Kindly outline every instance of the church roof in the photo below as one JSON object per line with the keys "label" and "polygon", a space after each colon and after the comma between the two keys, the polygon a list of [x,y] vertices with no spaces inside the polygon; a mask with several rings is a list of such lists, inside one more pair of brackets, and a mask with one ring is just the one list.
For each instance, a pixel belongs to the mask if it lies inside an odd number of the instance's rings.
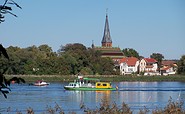
{"label": "church roof", "polygon": [[124,56],[123,52],[121,51],[119,47],[94,47],[94,49],[100,51],[103,58],[104,57],[117,58],[123,58]]}
{"label": "church roof", "polygon": [[98,50],[105,52],[108,52],[106,51],[110,52],[111,51],[116,52],[120,52],[121,51],[119,47],[97,47],[96,45],[95,49]]}
{"label": "church roof", "polygon": [[102,43],[112,43],[112,39],[111,39],[109,26],[108,19],[108,15],[106,15],[106,19],[105,23],[104,32],[103,36]]}

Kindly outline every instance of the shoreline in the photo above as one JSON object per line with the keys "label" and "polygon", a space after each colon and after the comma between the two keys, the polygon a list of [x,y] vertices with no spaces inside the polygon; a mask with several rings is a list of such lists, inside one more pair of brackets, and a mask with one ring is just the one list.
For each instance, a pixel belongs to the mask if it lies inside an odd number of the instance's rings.
{"label": "shoreline", "polygon": [[[84,75],[84,77],[98,78],[102,81],[119,82],[127,81],[129,82],[136,81],[149,82],[153,82],[170,81],[174,81],[185,82],[185,75],[177,75],[161,76],[143,76],[127,75]],[[77,78],[77,75],[6,75],[4,76],[8,79],[13,77],[17,77],[22,78],[27,82],[33,82],[37,80],[42,80],[42,79],[46,81],[55,82],[68,82],[72,81]]]}

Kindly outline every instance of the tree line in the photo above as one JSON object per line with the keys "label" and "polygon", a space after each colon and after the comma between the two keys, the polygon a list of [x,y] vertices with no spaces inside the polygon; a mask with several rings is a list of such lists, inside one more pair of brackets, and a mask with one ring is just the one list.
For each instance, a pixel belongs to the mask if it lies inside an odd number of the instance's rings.
{"label": "tree line", "polygon": [[47,46],[49,45],[32,46],[25,48],[15,47],[11,46],[7,48],[6,49],[7,52],[9,56],[9,60],[8,61],[5,57],[1,57],[0,61],[1,65],[0,63],[1,70],[7,69],[5,73],[6,74],[23,74],[32,75],[30,74],[39,75],[51,75],[55,74],[68,75],[74,75],[78,73],[95,75],[94,74],[106,75],[115,74],[117,73],[112,69],[114,69],[114,65],[113,61],[109,58],[102,58],[100,52],[95,50],[91,48],[86,48],[84,45],[77,43],[73,44],[67,44],[59,49],[58,52],[53,52],[51,47]]}
{"label": "tree line", "polygon": [[[45,44],[44,45],[36,46],[32,46],[25,48],[15,47],[11,46],[7,48],[6,49],[7,52],[9,56],[9,60],[8,61],[5,57],[1,57],[0,62],[1,72],[3,72],[5,68],[6,70],[5,74],[30,75],[74,75],[80,73],[84,74],[85,75],[97,75],[95,74],[104,75],[112,75],[119,74],[119,69],[115,69],[114,64],[114,63],[111,58],[102,58],[101,56],[101,52],[97,51],[92,48],[86,48],[83,44],[77,43],[73,43],[75,44],[66,44],[65,46],[61,46],[59,50],[57,52],[53,52],[51,47]],[[141,58],[141,57],[137,51],[133,49],[132,49],[127,48],[122,50],[125,56],[129,57],[132,56],[139,58]],[[184,73],[185,69],[184,56],[182,56],[182,57],[179,61],[179,73]],[[157,59],[159,66],[163,58],[165,57],[161,54],[157,53],[152,53],[151,57]]]}

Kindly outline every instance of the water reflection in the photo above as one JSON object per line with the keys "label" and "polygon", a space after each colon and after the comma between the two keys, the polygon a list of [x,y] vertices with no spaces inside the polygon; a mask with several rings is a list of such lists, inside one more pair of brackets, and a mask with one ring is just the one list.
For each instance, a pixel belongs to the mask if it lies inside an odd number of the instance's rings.
{"label": "water reflection", "polygon": [[110,103],[110,98],[111,100],[110,96],[111,98],[111,92],[113,91],[96,91],[96,102],[99,102],[101,100],[105,101],[109,103]]}
{"label": "water reflection", "polygon": [[174,101],[180,100],[184,101],[185,97],[185,83],[179,82],[120,82],[118,83],[111,83],[115,88],[116,84],[120,89],[117,91],[66,91],[63,87],[67,83],[52,83],[48,86],[44,87],[39,87],[24,85],[12,85],[11,88],[12,90],[10,94],[8,94],[8,100],[1,96],[0,99],[0,113],[4,113],[8,107],[11,107],[12,111],[16,112],[16,109],[21,110],[22,114],[29,107],[33,108],[35,112],[40,113],[46,110],[47,105],[53,107],[57,104],[60,105],[65,112],[69,112],[73,111],[79,113],[83,113],[83,110],[80,110],[80,104],[84,102],[85,106],[91,109],[95,109],[100,106],[101,100],[105,101],[110,104],[114,102],[119,106],[124,102],[130,106],[132,110],[136,111],[145,107],[149,109],[153,109],[157,107],[165,107],[170,97],[172,97]]}
{"label": "water reflection", "polygon": [[86,102],[93,102],[91,103],[96,102],[100,102],[102,100],[106,101],[110,103],[111,99],[110,101],[111,97],[111,92],[113,91],[68,91],[64,92],[68,95],[67,96],[68,101],[66,102],[79,102],[77,103]]}
{"label": "water reflection", "polygon": [[185,96],[185,88],[184,84],[177,82],[120,82],[119,85],[120,90],[118,99],[122,99],[120,100],[123,101],[129,104],[130,104],[131,107],[136,108],[143,108],[144,106],[150,109],[152,109],[156,107],[162,107],[166,106],[167,103],[170,98],[170,97],[174,99],[174,101],[179,99],[184,100]]}

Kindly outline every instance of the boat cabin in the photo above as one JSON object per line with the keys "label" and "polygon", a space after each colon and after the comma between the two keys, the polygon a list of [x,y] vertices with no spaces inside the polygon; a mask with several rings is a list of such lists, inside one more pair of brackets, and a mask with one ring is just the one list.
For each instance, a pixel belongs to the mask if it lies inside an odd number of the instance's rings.
{"label": "boat cabin", "polygon": [[112,88],[111,83],[105,82],[97,82],[96,84],[96,88]]}
{"label": "boat cabin", "polygon": [[77,83],[70,83],[69,82],[68,87],[79,87],[79,84]]}

